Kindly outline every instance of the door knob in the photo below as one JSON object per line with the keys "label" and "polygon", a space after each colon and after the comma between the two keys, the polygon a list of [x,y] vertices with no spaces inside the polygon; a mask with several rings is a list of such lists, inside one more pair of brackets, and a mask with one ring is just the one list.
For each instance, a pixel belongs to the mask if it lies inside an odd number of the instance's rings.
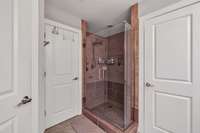
{"label": "door knob", "polygon": [[27,96],[25,96],[20,102],[18,105],[19,106],[26,104],[32,101],[32,98],[30,98]]}
{"label": "door knob", "polygon": [[71,80],[78,80],[78,77],[76,77]]}
{"label": "door knob", "polygon": [[147,82],[145,84],[146,87],[153,87],[153,85],[151,83]]}

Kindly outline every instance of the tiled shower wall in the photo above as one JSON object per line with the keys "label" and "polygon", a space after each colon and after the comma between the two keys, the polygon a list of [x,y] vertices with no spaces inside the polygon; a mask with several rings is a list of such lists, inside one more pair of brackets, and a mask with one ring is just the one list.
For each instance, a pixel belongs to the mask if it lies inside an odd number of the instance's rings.
{"label": "tiled shower wall", "polygon": [[[86,75],[85,73],[86,79],[86,89],[85,93],[86,97],[86,108],[91,109],[97,106],[102,104],[107,101],[107,97],[105,97],[105,95],[107,84],[106,80],[105,80],[101,77],[99,75],[101,67],[97,64],[98,63],[93,61],[94,59],[95,57],[95,61],[98,57],[107,57],[107,47],[108,43],[107,39],[104,39],[95,35],[91,34],[87,36],[86,48]],[[94,46],[94,43],[96,42],[101,42],[103,43],[98,45],[98,44]],[[95,54],[93,55],[93,49]],[[106,76],[105,77],[107,80]],[[92,57],[94,56],[94,58]],[[93,48],[94,47],[94,50]]]}
{"label": "tiled shower wall", "polygon": [[108,66],[108,101],[113,103],[114,104],[118,105],[123,108],[124,102],[124,32],[123,32],[116,34],[109,37],[108,38],[108,57],[113,57],[118,61],[113,65]]}
{"label": "tiled shower wall", "polygon": [[106,90],[107,86],[108,86],[106,81],[96,81],[94,82],[86,83],[86,108],[91,109],[92,109],[98,106],[99,105],[103,104],[103,103],[107,102],[107,96],[104,94],[106,94]]}
{"label": "tiled shower wall", "polygon": [[[91,109],[105,102],[110,102],[121,107],[123,107],[124,103],[124,34],[123,32],[111,36],[107,38],[102,38],[95,35],[91,34],[87,37],[86,52],[86,95],[86,107],[90,109]],[[97,60],[99,56],[100,57],[114,57],[117,62],[113,65],[109,65],[107,66],[107,70],[105,74],[105,79],[102,79],[101,75],[99,75],[99,72],[102,67],[93,61],[93,51],[94,49],[95,60]],[[102,45],[93,45],[94,41],[98,42],[102,41]]]}

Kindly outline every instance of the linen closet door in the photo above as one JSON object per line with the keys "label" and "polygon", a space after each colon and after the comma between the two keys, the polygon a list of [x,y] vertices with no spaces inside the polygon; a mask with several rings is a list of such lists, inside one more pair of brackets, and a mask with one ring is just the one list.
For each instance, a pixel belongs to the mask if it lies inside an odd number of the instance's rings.
{"label": "linen closet door", "polygon": [[46,37],[46,41],[50,42],[46,47],[46,102],[47,128],[73,117],[79,113],[80,103],[80,99],[79,74],[79,57],[80,53],[79,46],[80,48],[79,41],[79,34],[73,31],[52,25],[47,24],[45,25]]}
{"label": "linen closet door", "polygon": [[32,56],[31,58],[32,50],[32,20],[31,22],[32,16],[32,1],[22,0],[0,0],[0,14],[1,18],[0,23],[0,133],[32,133],[31,98],[31,89],[32,87],[31,80],[32,74],[31,76],[32,68],[31,64]]}
{"label": "linen closet door", "polygon": [[146,80],[145,87],[145,129],[146,133],[200,133],[200,63],[200,4],[197,4],[179,9],[150,19],[145,22],[145,82]]}

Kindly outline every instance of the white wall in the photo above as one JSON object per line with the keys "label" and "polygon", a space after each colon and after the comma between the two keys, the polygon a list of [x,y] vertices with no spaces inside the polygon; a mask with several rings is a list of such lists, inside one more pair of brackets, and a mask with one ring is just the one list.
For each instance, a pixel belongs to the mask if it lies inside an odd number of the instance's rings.
{"label": "white wall", "polygon": [[175,3],[180,1],[182,0],[141,0],[139,4],[140,17],[141,16],[143,16],[147,14],[160,9]]}
{"label": "white wall", "polygon": [[45,7],[45,18],[59,22],[70,26],[76,28],[80,29],[81,27],[81,18],[79,18],[70,14],[59,9],[55,7],[48,4],[46,4]]}

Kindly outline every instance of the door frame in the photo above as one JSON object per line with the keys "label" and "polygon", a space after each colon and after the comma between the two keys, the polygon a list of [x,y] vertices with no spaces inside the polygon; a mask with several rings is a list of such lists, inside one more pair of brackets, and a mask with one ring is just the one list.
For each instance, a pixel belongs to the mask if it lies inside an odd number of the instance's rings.
{"label": "door frame", "polygon": [[[79,80],[78,84],[79,88],[78,87],[79,92],[78,109],[76,113],[77,115],[81,115],[82,113],[82,37],[81,30],[67,25],[61,23],[48,19],[44,19],[44,34],[45,32],[45,25],[48,24],[54,26],[55,26],[65,29],[70,30],[70,31],[78,33],[79,39],[79,48],[77,53],[79,54],[79,62],[78,60],[79,64],[78,64],[79,66]],[[46,110],[46,80],[43,81],[45,81],[44,85],[45,83],[45,92],[43,96],[44,96],[44,107],[45,105],[44,109]],[[45,56],[45,50],[44,53],[44,58],[43,56],[44,62],[46,61]],[[45,129],[46,127],[46,117],[45,119]],[[45,66],[44,65],[44,70],[46,70]]]}
{"label": "door frame", "polygon": [[45,92],[44,94],[45,86],[45,82],[42,80],[44,75],[43,75],[45,70],[43,65],[44,64],[40,63],[45,61],[44,56],[45,53],[43,45],[44,39],[44,25],[47,21],[53,24],[57,24],[61,26],[62,27],[66,27],[73,30],[74,31],[78,31],[79,35],[80,46],[79,55],[80,53],[79,64],[80,70],[79,74],[80,78],[79,82],[80,94],[80,103],[79,114],[82,114],[82,65],[82,39],[81,30],[53,21],[45,19],[44,14],[44,7],[45,3],[44,0],[35,0],[33,1],[32,2],[32,30],[32,78],[32,115],[32,133],[44,133],[46,125],[45,124],[45,116],[44,112],[45,104],[44,106],[45,100]]}
{"label": "door frame", "polygon": [[44,132],[43,128],[41,124],[42,122],[40,119],[41,114],[40,111],[41,105],[39,104],[43,101],[41,101],[41,97],[40,90],[42,89],[40,86],[40,80],[41,76],[40,69],[42,68],[39,62],[40,60],[40,55],[41,47],[43,43],[43,36],[40,35],[43,35],[43,27],[44,9],[44,0],[33,0],[32,3],[32,63],[32,78],[31,83],[32,91],[31,89],[32,95],[32,117],[32,133],[42,133]]}
{"label": "door frame", "polygon": [[145,35],[145,27],[144,29],[145,24],[147,21],[159,16],[169,13],[174,11],[200,2],[199,0],[183,0],[167,7],[154,12],[144,16],[141,16],[139,19],[139,125],[138,132],[141,133],[145,133],[145,85],[144,87],[145,79],[145,52],[144,47],[145,49],[145,43],[144,39]]}

